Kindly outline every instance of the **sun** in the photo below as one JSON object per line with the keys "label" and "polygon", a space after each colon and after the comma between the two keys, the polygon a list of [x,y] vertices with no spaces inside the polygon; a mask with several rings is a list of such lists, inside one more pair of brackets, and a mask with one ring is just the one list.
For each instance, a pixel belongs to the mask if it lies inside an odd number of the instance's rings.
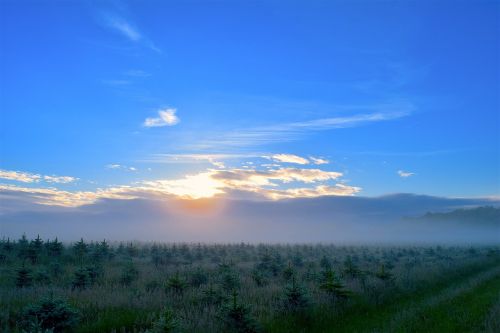
{"label": "sun", "polygon": [[210,198],[218,194],[225,193],[222,189],[224,184],[220,181],[212,178],[212,172],[205,172],[194,175],[186,175],[183,179],[169,180],[165,180],[154,182],[158,190],[172,194],[183,199],[193,199]]}

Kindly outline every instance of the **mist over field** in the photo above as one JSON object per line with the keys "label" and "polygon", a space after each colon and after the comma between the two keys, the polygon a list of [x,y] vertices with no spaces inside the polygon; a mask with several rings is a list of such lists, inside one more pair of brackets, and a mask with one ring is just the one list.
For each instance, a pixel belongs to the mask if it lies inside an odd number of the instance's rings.
{"label": "mist over field", "polygon": [[[76,208],[53,207],[31,204],[28,209],[21,200],[9,202],[10,211],[0,215],[0,233],[5,237],[15,238],[24,233],[35,238],[37,234],[67,241],[78,240],[82,237],[88,240],[109,240],[122,241],[126,240],[168,242],[219,242],[228,243],[249,242],[298,243],[317,242],[341,244],[357,243],[372,244],[402,244],[407,243],[450,244],[496,244],[500,233],[500,208],[492,208],[493,213],[484,217],[472,208],[484,206],[500,206],[500,201],[495,199],[455,199],[406,194],[397,194],[378,197],[328,197],[275,201],[239,200],[218,198],[189,200],[170,199],[162,200],[147,200],[143,199],[117,200],[108,199]],[[453,216],[447,219],[443,216],[426,216],[425,213],[442,212],[446,213],[463,207],[471,212],[465,222],[461,216]]]}

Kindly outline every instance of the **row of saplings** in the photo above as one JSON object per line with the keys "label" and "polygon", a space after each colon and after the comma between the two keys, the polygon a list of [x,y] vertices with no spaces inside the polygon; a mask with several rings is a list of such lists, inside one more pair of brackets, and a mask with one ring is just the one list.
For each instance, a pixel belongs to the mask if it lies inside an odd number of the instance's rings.
{"label": "row of saplings", "polygon": [[[252,316],[249,306],[239,301],[237,289],[239,285],[239,280],[236,274],[226,265],[221,265],[221,286],[226,292],[224,297],[210,284],[208,288],[203,291],[202,301],[206,304],[219,304],[218,318],[226,330],[237,332],[256,332],[260,330],[257,322]],[[51,296],[43,299],[37,304],[28,306],[20,315],[19,326],[25,332],[65,332],[78,325],[80,318],[79,312],[62,300]],[[281,310],[285,313],[302,313],[310,307],[311,302],[305,289],[297,280],[295,270],[289,265],[284,274],[288,282],[285,286],[283,293]],[[331,301],[341,305],[350,297],[351,292],[346,289],[330,266],[322,270],[319,288],[328,295]],[[180,326],[179,320],[171,309],[165,307],[157,317],[157,318],[145,332],[173,332]],[[177,273],[167,280],[165,286],[166,290],[177,295],[182,293],[186,287],[186,283]],[[80,288],[88,282],[77,282],[88,278],[88,273],[82,267],[75,274],[74,288]],[[137,270],[131,265],[127,265],[122,276],[138,274]],[[193,274],[200,279],[203,275]],[[23,279],[18,276],[18,281]],[[22,268],[19,272],[24,272]]]}

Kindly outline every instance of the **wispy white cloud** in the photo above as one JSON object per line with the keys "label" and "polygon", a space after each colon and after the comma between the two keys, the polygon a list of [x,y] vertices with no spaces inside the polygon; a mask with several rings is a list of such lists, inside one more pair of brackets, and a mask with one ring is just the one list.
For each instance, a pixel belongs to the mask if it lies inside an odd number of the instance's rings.
{"label": "wispy white cloud", "polygon": [[4,170],[0,170],[0,178],[3,179],[21,182],[26,183],[37,183],[41,181],[44,181],[48,183],[70,183],[78,180],[78,178],[67,176],[43,175],[30,173],[28,172],[14,171]]}
{"label": "wispy white cloud", "polygon": [[105,166],[107,167],[105,168],[112,169],[120,169],[122,166],[119,164],[109,164]]}
{"label": "wispy white cloud", "polygon": [[313,163],[317,165],[328,164],[329,162],[328,160],[323,158],[309,157],[309,158]]}
{"label": "wispy white cloud", "polygon": [[133,194],[130,187],[116,187],[104,189],[98,189],[95,191],[65,191],[54,188],[37,188],[0,184],[0,192],[6,193],[13,192],[20,192],[28,194],[32,198],[34,203],[53,206],[76,207],[93,203],[100,199],[131,199],[139,197]]}
{"label": "wispy white cloud", "polygon": [[143,124],[143,126],[148,127],[155,127],[172,126],[178,124],[180,121],[176,114],[176,109],[172,108],[168,108],[160,110],[158,112],[159,117],[150,118],[146,118]]}
{"label": "wispy white cloud", "polygon": [[292,154],[273,154],[275,155],[267,156],[262,156],[265,158],[273,160],[278,162],[287,163],[298,164],[302,165],[309,164],[309,161],[305,158]]}
{"label": "wispy white cloud", "polygon": [[142,36],[136,28],[134,27],[128,22],[123,19],[117,17],[109,16],[107,18],[107,22],[110,27],[114,29],[118,32],[132,41],[136,42],[142,39]]}
{"label": "wispy white cloud", "polygon": [[60,183],[64,184],[73,182],[77,180],[78,180],[78,178],[67,176],[49,176],[45,175],[47,176],[43,176],[43,178],[46,182],[53,183]]}
{"label": "wispy white cloud", "polygon": [[308,198],[324,196],[351,196],[359,192],[362,189],[358,187],[349,186],[342,184],[336,184],[332,186],[326,185],[319,185],[315,187],[311,188],[295,188],[283,190],[278,190],[272,189],[263,191],[265,196],[275,200],[283,199],[298,198]]}
{"label": "wispy white cloud", "polygon": [[117,169],[132,171],[137,171],[137,169],[138,168],[129,166],[118,164],[109,164],[105,166],[107,167],[105,168],[110,169],[119,170]]}
{"label": "wispy white cloud", "polygon": [[27,183],[39,182],[42,177],[38,174],[35,174],[26,172],[16,171],[0,170],[0,178],[4,179],[17,181]]}
{"label": "wispy white cloud", "polygon": [[127,19],[122,16],[115,13],[102,13],[102,18],[103,24],[119,34],[126,38],[130,41],[144,46],[158,53],[163,52],[156,45],[139,30],[137,26]]}
{"label": "wispy white cloud", "polygon": [[405,178],[411,177],[412,176],[416,174],[412,172],[407,172],[402,170],[398,170],[397,173],[400,177]]}

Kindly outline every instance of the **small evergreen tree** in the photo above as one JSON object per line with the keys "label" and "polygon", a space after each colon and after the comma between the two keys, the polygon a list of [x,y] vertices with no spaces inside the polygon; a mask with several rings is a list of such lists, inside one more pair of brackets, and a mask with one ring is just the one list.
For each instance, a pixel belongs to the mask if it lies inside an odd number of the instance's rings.
{"label": "small evergreen tree", "polygon": [[344,300],[348,298],[350,294],[340,282],[336,277],[334,272],[332,269],[328,269],[323,273],[324,279],[320,285],[320,289],[324,291],[328,294],[335,300]]}
{"label": "small evergreen tree", "polygon": [[86,255],[87,255],[88,251],[88,246],[84,241],[82,237],[81,240],[74,244],[73,247],[73,252],[76,257],[77,257],[81,262]]}
{"label": "small evergreen tree", "polygon": [[39,235],[37,235],[37,238],[31,241],[31,244],[37,253],[41,253],[39,252],[41,251],[43,246],[43,242]]}
{"label": "small evergreen tree", "polygon": [[48,251],[51,256],[57,257],[61,255],[63,251],[63,245],[60,241],[59,243],[57,236],[54,240],[55,241],[50,242],[48,247]]}
{"label": "small evergreen tree", "polygon": [[87,288],[89,284],[89,278],[87,272],[84,268],[79,268],[76,272],[75,270],[74,277],[72,283],[72,290],[83,290]]}
{"label": "small evergreen tree", "polygon": [[102,276],[103,272],[103,267],[97,264],[96,264],[94,265],[88,266],[84,268],[88,277],[88,281],[91,286],[95,284],[97,282],[98,278]]}
{"label": "small evergreen tree", "polygon": [[392,273],[390,271],[386,270],[386,268],[384,264],[381,264],[380,267],[379,271],[375,274],[376,277],[383,281],[387,283],[389,283],[393,282],[394,277]]}
{"label": "small evergreen tree", "polygon": [[39,254],[39,252],[37,249],[35,244],[31,243],[30,243],[27,248],[26,251],[25,258],[29,260],[33,265],[37,263]]}
{"label": "small evergreen tree", "polygon": [[26,268],[23,263],[23,266],[17,270],[16,279],[16,287],[20,288],[29,287],[32,285],[32,273],[30,269]]}
{"label": "small evergreen tree", "polygon": [[238,289],[240,286],[240,282],[239,275],[231,270],[228,270],[223,273],[221,277],[221,285],[223,289],[227,292],[229,292]]}
{"label": "small evergreen tree", "polygon": [[186,288],[186,284],[184,280],[180,277],[179,272],[176,272],[176,274],[167,279],[165,287],[165,291],[168,292],[173,292],[176,294],[182,294]]}
{"label": "small evergreen tree", "polygon": [[310,303],[305,291],[297,282],[294,275],[290,284],[285,287],[283,304],[285,311],[295,313],[304,311],[308,307]]}
{"label": "small evergreen tree", "polygon": [[78,323],[79,315],[77,311],[71,308],[68,304],[61,300],[58,300],[51,298],[42,299],[38,304],[27,306],[22,312],[21,319],[19,323],[21,327],[29,332],[32,332],[33,323],[35,323],[41,328],[45,330],[50,330],[56,333],[68,331],[74,327]]}
{"label": "small evergreen tree", "polygon": [[22,239],[19,239],[17,243],[18,257],[24,260],[27,258],[27,254],[29,245],[29,241],[27,239],[25,234],[23,234],[21,238]]}
{"label": "small evergreen tree", "polygon": [[3,247],[4,251],[8,253],[12,252],[14,248],[14,244],[10,241],[10,238],[7,238],[7,241],[3,243]]}
{"label": "small evergreen tree", "polygon": [[234,289],[230,301],[222,306],[219,314],[219,318],[223,321],[225,327],[228,331],[232,332],[253,333],[258,331],[257,324],[255,320],[251,315],[249,307],[237,301],[238,294]]}
{"label": "small evergreen tree", "polygon": [[252,278],[257,286],[260,287],[266,286],[269,282],[263,272],[257,269],[254,269],[252,272]]}
{"label": "small evergreen tree", "polygon": [[154,333],[166,333],[175,332],[178,327],[179,327],[179,323],[172,310],[168,308],[164,308],[157,321],[155,322],[154,322],[152,330],[149,332]]}
{"label": "small evergreen tree", "polygon": [[361,272],[355,264],[350,256],[348,256],[344,262],[344,271],[343,269],[344,276],[347,276],[353,278],[359,277],[361,274]]}
{"label": "small evergreen tree", "polygon": [[202,300],[204,303],[211,304],[217,304],[221,302],[222,298],[215,288],[214,288],[212,283],[210,283],[208,287],[204,290],[202,291],[203,297],[202,295]]}
{"label": "small evergreen tree", "polygon": [[292,266],[290,262],[283,272],[283,277],[286,282],[289,282],[295,274],[295,271]]}

